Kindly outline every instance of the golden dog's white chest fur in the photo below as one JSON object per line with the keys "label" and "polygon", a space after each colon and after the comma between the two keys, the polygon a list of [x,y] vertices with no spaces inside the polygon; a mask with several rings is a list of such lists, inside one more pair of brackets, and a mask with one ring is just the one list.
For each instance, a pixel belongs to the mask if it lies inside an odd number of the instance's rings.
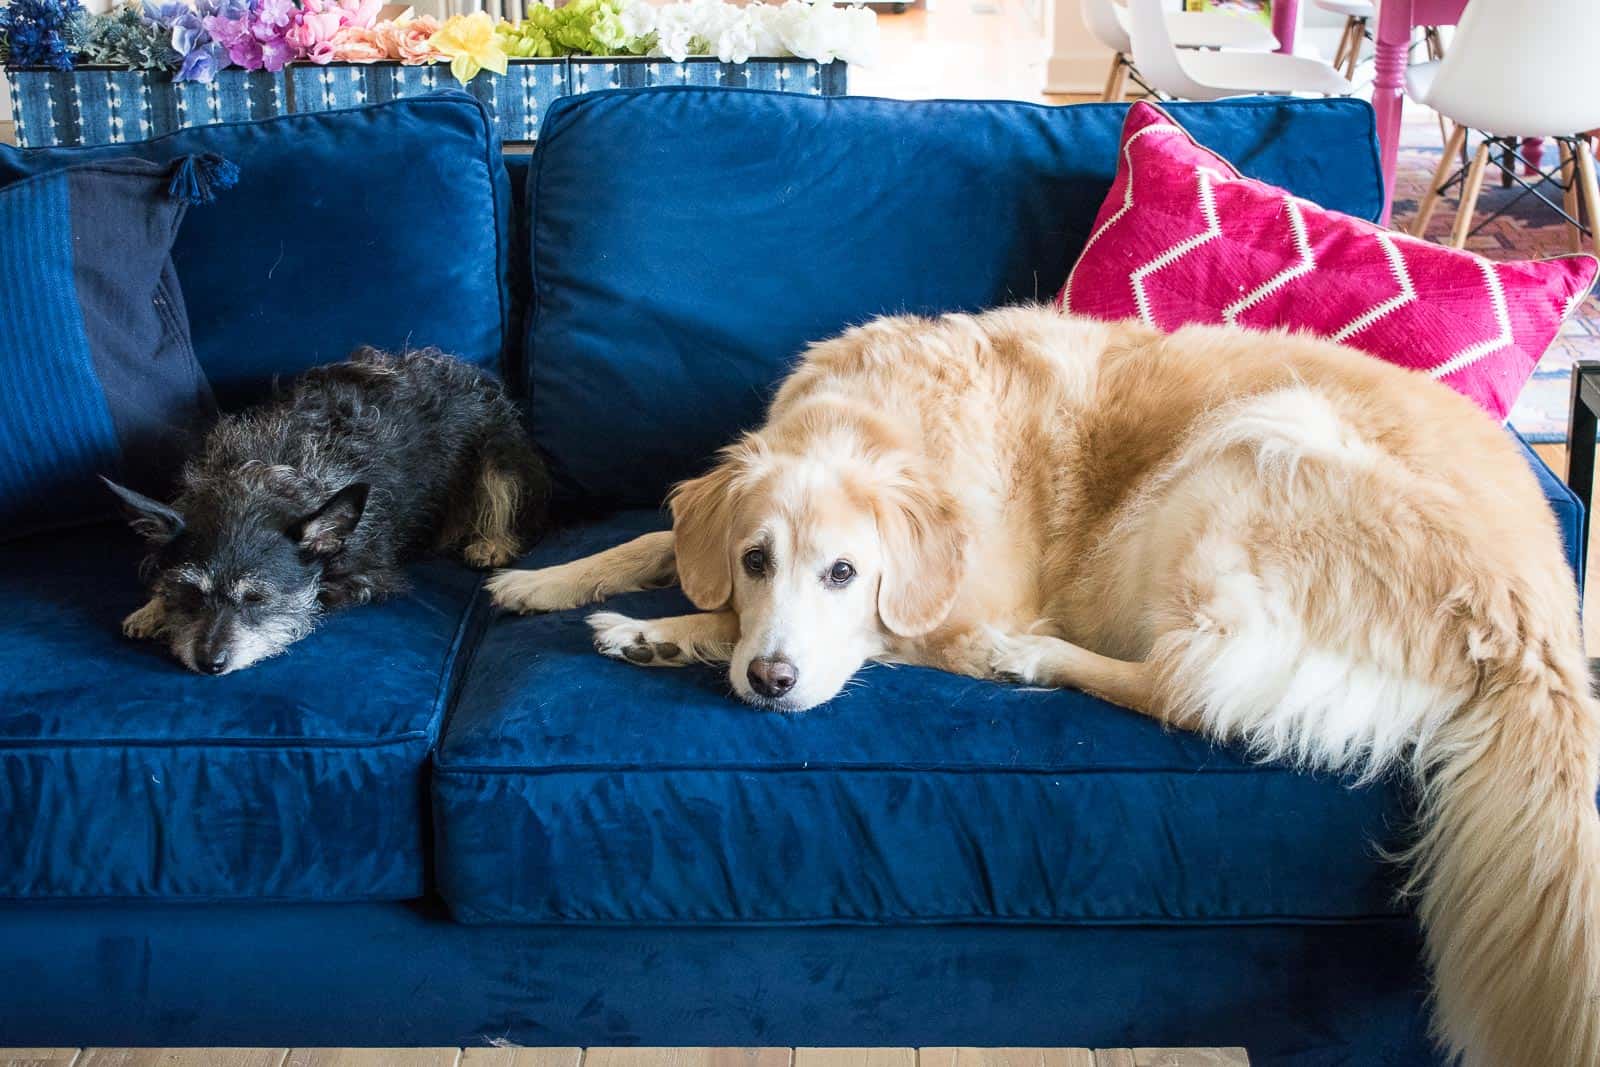
{"label": "golden dog's white chest fur", "polygon": [[1446,387],[1338,345],[1303,337],[1197,326],[1166,336],[1133,324],[1102,324],[1029,307],[979,315],[881,319],[812,348],[775,396],[764,425],[725,450],[712,471],[675,491],[672,529],[554,569],[501,574],[490,586],[498,603],[517,610],[561,609],[676,577],[701,613],[648,621],[603,613],[592,618],[601,652],[647,666],[724,661],[739,695],[778,710],[800,710],[835,696],[866,659],[918,664],[979,677],[1082,688],[1171,725],[1242,743],[1261,756],[1370,777],[1400,769],[1420,786],[1419,834],[1406,858],[1436,983],[1437,1026],[1446,1049],[1479,1066],[1600,1064],[1600,718],[1580,646],[1574,585],[1549,508],[1507,432]]}

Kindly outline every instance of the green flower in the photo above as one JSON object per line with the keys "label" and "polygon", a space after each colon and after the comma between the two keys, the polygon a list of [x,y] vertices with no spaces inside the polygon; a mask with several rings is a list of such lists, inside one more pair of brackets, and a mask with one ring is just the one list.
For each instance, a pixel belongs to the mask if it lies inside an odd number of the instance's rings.
{"label": "green flower", "polygon": [[170,30],[145,17],[140,7],[128,5],[90,17],[83,46],[84,61],[92,64],[127,67],[142,70],[174,69],[183,57],[172,47]]}

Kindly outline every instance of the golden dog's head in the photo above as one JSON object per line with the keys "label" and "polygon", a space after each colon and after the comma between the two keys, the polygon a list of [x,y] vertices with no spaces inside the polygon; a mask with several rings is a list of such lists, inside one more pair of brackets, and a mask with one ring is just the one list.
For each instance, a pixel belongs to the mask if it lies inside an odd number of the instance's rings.
{"label": "golden dog's head", "polygon": [[741,634],[730,659],[730,682],[742,699],[782,711],[803,711],[833,698],[867,659],[885,653],[894,637],[917,637],[937,628],[952,607],[965,567],[967,532],[957,501],[938,488],[909,452],[863,443],[859,427],[839,426],[832,433],[804,434],[804,447],[797,448],[753,434],[722,452],[719,464],[707,475],[678,485],[671,499],[678,574],[684,593],[701,610],[734,610]]}

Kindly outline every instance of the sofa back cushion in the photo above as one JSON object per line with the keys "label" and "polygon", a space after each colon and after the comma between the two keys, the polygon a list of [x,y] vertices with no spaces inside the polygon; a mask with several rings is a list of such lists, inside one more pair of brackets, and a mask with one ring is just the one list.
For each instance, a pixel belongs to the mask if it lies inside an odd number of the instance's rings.
{"label": "sofa back cushion", "polygon": [[437,345],[479,365],[498,368],[509,336],[511,316],[507,280],[510,197],[499,145],[481,103],[454,92],[348,109],[189,129],[145,142],[97,147],[18,150],[0,146],[0,185],[83,162],[131,155],[158,162],[202,152],[216,152],[239,165],[239,186],[204,211],[191,214],[172,251],[187,303],[194,349],[222,406],[234,407],[262,399],[274,378],[345,357],[359,344],[389,347]]}
{"label": "sofa back cushion", "polygon": [[[1007,102],[905,102],[685,87],[590,94],[557,102],[547,114],[529,181],[534,302],[524,357],[535,434],[566,492],[592,507],[658,505],[670,483],[703,470],[713,450],[760,420],[773,388],[806,345],[884,312],[936,313],[1053,298],[1078,254],[1115,174],[1123,105],[1052,107]],[[1195,138],[1235,161],[1242,171],[1348,214],[1376,218],[1382,200],[1370,107],[1356,100],[1254,100],[1173,107]]]}

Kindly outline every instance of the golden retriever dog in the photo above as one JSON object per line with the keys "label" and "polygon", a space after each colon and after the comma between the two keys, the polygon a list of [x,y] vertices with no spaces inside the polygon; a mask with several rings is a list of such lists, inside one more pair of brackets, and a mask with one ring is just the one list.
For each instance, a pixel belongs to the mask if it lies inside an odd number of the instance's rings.
{"label": "golden retriever dog", "polygon": [[605,612],[591,618],[600,652],[648,667],[724,661],[739,697],[776,710],[798,712],[833,698],[866,660],[889,661],[1041,686],[1081,688],[1168,725],[1243,744],[1260,756],[1372,779],[1398,768],[1412,775],[1420,795],[1419,834],[1405,856],[1434,977],[1437,1031],[1448,1052],[1481,1067],[1600,1065],[1600,721],[1580,640],[1575,588],[1548,505],[1507,432],[1448,387],[1336,344],[1300,336],[1197,326],[1167,336],[1141,326],[1074,319],[1037,307],[976,315],[883,318],[813,347],[777,393],[765,424],[724,450],[712,471],[671,494],[672,528],[572,563],[493,578],[493,599],[512,611],[556,611],[676,580],[701,614],[640,621]]}

